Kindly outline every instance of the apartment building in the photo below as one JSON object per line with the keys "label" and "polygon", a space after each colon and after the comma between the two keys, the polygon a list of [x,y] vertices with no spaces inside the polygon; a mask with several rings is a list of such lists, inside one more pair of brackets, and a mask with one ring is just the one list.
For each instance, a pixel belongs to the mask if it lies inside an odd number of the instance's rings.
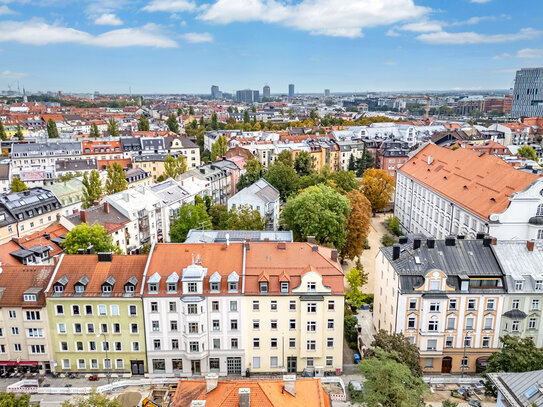
{"label": "apartment building", "polygon": [[541,241],[499,241],[493,240],[492,249],[504,272],[507,289],[501,327],[501,336],[509,335],[532,338],[537,347],[543,347],[543,319],[541,311],[543,307],[543,272],[541,268],[543,261],[543,246]]}
{"label": "apartment building", "polygon": [[401,237],[400,242],[391,247],[382,247],[376,259],[375,297],[373,320],[374,327],[378,330],[382,329],[390,333],[402,333],[419,348],[421,366],[425,374],[472,372],[480,372],[485,369],[490,355],[499,349],[500,320],[505,308],[505,278],[492,249],[492,238],[465,240],[448,237],[444,240],[414,238],[408,242],[407,237]]}
{"label": "apartment building", "polygon": [[395,214],[399,219],[403,230],[408,233],[420,233],[442,239],[449,235],[462,235],[473,239],[479,232],[488,233],[499,239],[543,239],[543,195],[543,180],[536,175],[517,170],[496,156],[478,153],[468,149],[451,150],[431,144],[427,144],[397,170],[395,198]]}
{"label": "apartment building", "polygon": [[86,140],[82,141],[82,151],[84,156],[88,156],[96,158],[98,160],[104,160],[119,159],[123,158],[121,146],[121,141],[112,139],[110,140]]}
{"label": "apartment building", "polygon": [[280,197],[279,191],[266,181],[262,178],[249,186],[243,189],[228,199],[228,210],[235,208],[239,208],[246,205],[252,210],[258,211],[260,215],[266,222],[266,226],[267,230],[277,230],[279,225]]}
{"label": "apartment building", "polygon": [[140,255],[123,256],[106,253],[82,255],[62,255],[45,291],[47,312],[49,320],[49,332],[56,371],[65,374],[71,372],[106,375],[113,377],[129,377],[133,375],[142,375],[147,371],[146,364],[145,331],[142,302],[139,293],[148,256]]}
{"label": "apartment building", "polygon": [[155,184],[148,189],[160,200],[160,214],[157,218],[157,238],[159,241],[170,242],[170,229],[173,222],[177,217],[181,206],[193,200],[189,192],[173,179],[169,178],[161,183]]}
{"label": "apartment building", "polygon": [[528,117],[539,117],[543,116],[543,102],[538,92],[539,89],[543,89],[543,68],[524,68],[517,71],[515,81],[513,102],[512,103],[511,115],[514,117],[519,117],[523,116]]}
{"label": "apartment building", "polygon": [[187,166],[188,169],[198,168],[200,165],[200,153],[199,146],[187,137],[180,136],[176,137],[171,136],[164,138],[165,149],[169,152],[168,153],[176,155],[180,153],[186,158]]}
{"label": "apartment building", "polygon": [[51,362],[53,356],[49,334],[48,317],[46,310],[44,291],[53,272],[53,266],[17,266],[1,266],[0,271],[0,372],[11,372],[16,371],[23,372],[50,373],[53,369]]}

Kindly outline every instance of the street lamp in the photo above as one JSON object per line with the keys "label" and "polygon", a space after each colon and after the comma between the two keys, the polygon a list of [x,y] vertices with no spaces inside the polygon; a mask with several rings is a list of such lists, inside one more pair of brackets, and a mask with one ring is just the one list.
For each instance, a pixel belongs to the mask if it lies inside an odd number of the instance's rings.
{"label": "street lamp", "polygon": [[106,368],[106,374],[108,385],[110,384],[110,374],[111,362],[108,357],[108,351],[109,343],[107,342],[107,338],[105,333],[101,332],[103,333],[99,334],[96,335],[97,338],[100,338],[101,334],[104,337],[104,340],[107,345],[105,347],[105,352],[106,360],[109,365]]}
{"label": "street lamp", "polygon": [[463,379],[464,375],[464,371],[466,366],[464,362],[466,358],[467,340],[468,339],[470,338],[470,331],[466,332],[466,336],[464,338],[463,349],[464,349],[462,362],[461,363],[461,376]]}

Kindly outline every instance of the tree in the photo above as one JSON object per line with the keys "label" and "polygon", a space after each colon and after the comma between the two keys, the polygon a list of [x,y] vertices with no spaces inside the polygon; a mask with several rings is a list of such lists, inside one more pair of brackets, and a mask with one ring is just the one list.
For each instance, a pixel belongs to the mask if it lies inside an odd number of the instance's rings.
{"label": "tree", "polygon": [[245,124],[250,123],[250,118],[248,110],[245,110],[244,113],[244,118],[243,120]]}
{"label": "tree", "polygon": [[244,167],[245,173],[241,175],[237,184],[237,189],[238,191],[242,189],[251,185],[262,177],[263,170],[263,166],[258,160],[254,158],[250,158]]}
{"label": "tree", "polygon": [[212,226],[211,218],[207,212],[204,204],[200,203],[196,204],[184,204],[179,210],[178,217],[176,218],[171,226],[170,233],[170,238],[173,243],[183,243],[186,239],[188,233],[190,229],[195,229],[200,228],[203,226],[208,229]]}
{"label": "tree", "polygon": [[30,394],[17,395],[14,393],[10,393],[2,392],[0,395],[0,407],[28,407],[30,404]]}
{"label": "tree", "polygon": [[373,213],[384,209],[390,201],[394,192],[395,181],[393,176],[389,175],[387,171],[378,169],[367,169],[364,173],[361,183],[362,191],[371,204]]}
{"label": "tree", "polygon": [[149,121],[146,116],[142,114],[140,117],[138,124],[138,131],[149,131],[150,129],[150,125]]}
{"label": "tree", "polygon": [[211,161],[215,162],[217,158],[225,155],[227,150],[227,142],[226,137],[222,135],[218,137],[216,142],[212,144],[211,153]]}
{"label": "tree", "polygon": [[538,162],[538,158],[535,150],[533,147],[526,145],[522,145],[524,146],[519,147],[517,151],[517,155],[524,158],[530,159],[536,162]]}
{"label": "tree", "polygon": [[281,162],[286,165],[290,167],[294,166],[293,165],[292,151],[288,149],[285,149],[279,153],[277,157],[276,162]]}
{"label": "tree", "polygon": [[217,114],[215,113],[213,113],[211,119],[211,128],[214,130],[218,130],[218,121]]}
{"label": "tree", "polygon": [[117,399],[111,400],[104,394],[98,394],[94,388],[88,396],[78,396],[72,401],[67,400],[62,403],[61,407],[121,407],[124,405]]}
{"label": "tree", "polygon": [[312,159],[310,153],[306,151],[300,151],[296,156],[294,162],[294,168],[298,174],[302,176],[305,175],[310,175],[312,171]]}
{"label": "tree", "polygon": [[488,391],[496,395],[496,390],[485,374],[495,372],[525,372],[543,369],[543,348],[537,348],[531,338],[523,338],[506,335],[500,339],[502,347],[500,351],[492,354],[489,358],[487,368],[483,375],[486,379],[485,386]]}
{"label": "tree", "polygon": [[83,183],[82,200],[82,208],[85,209],[91,207],[94,203],[94,201],[98,200],[102,197],[103,191],[102,186],[102,182],[99,174],[97,170],[93,170],[89,173],[84,173],[82,183]]}
{"label": "tree", "polygon": [[180,132],[178,120],[174,114],[170,114],[168,118],[166,123],[170,131],[175,132],[173,133],[179,134]]}
{"label": "tree", "polygon": [[107,129],[109,136],[114,137],[118,137],[119,135],[118,125],[114,118],[110,118],[108,122],[108,125]]}
{"label": "tree", "polygon": [[358,333],[356,325],[358,324],[357,318],[355,316],[346,314],[344,317],[344,336],[350,348],[357,349],[357,341]]}
{"label": "tree", "polygon": [[228,218],[226,221],[226,229],[231,230],[265,230],[265,219],[261,217],[259,211],[250,209],[252,208],[248,205],[244,205],[237,208],[230,209]]}
{"label": "tree", "polygon": [[349,158],[348,167],[348,171],[356,171],[356,162],[353,154],[351,154]]}
{"label": "tree", "polygon": [[10,189],[10,191],[14,193],[19,192],[21,192],[27,190],[28,188],[25,183],[18,178],[14,177],[11,184]]}
{"label": "tree", "polygon": [[296,196],[289,198],[284,207],[281,217],[281,223],[288,229],[292,230],[296,239],[305,241],[308,236],[315,236],[316,240],[321,244],[333,244],[337,249],[341,249],[345,243],[347,232],[346,227],[347,219],[350,209],[349,204],[349,200],[344,196],[335,191],[330,187],[323,184],[309,187]]}
{"label": "tree", "polygon": [[174,157],[169,154],[167,154],[164,161],[165,175],[175,180],[176,179],[187,170],[187,166],[185,157],[181,153],[176,157]]}
{"label": "tree", "polygon": [[85,223],[75,226],[71,231],[66,234],[66,239],[61,244],[66,254],[77,254],[79,249],[87,249],[91,244],[94,248],[95,252],[113,252],[117,254],[121,254],[121,249],[113,243],[113,239],[102,225],[95,223],[92,225]]}
{"label": "tree", "polygon": [[16,129],[15,137],[17,137],[17,139],[21,141],[24,140],[24,134],[21,126],[19,125],[21,124],[17,124]]}
{"label": "tree", "polygon": [[444,400],[442,403],[442,407],[458,407],[459,402],[448,400]]}
{"label": "tree", "polygon": [[0,119],[0,140],[3,141],[7,140],[7,135],[4,128],[3,122]]}
{"label": "tree", "polygon": [[364,359],[360,362],[360,371],[366,380],[363,384],[364,389],[363,396],[363,401],[367,407],[408,407],[425,406],[423,396],[426,386],[420,377],[413,376],[408,366],[402,363],[397,361],[395,357],[388,352],[378,351],[375,356]]}
{"label": "tree", "polygon": [[193,105],[189,106],[189,115],[193,116],[194,114],[195,116],[195,112],[193,106],[191,106]]}
{"label": "tree", "polygon": [[128,183],[126,179],[126,173],[119,163],[114,163],[113,166],[108,166],[107,171],[107,177],[106,181],[105,190],[106,194],[109,195],[126,190],[128,186]]}
{"label": "tree", "polygon": [[268,169],[264,177],[267,181],[279,191],[281,200],[286,201],[288,197],[297,192],[299,177],[293,168],[288,166],[281,162],[275,161]]}
{"label": "tree", "polygon": [[401,333],[388,334],[385,330],[381,330],[374,336],[374,340],[371,345],[373,349],[372,353],[375,352],[379,349],[386,352],[395,352],[394,357],[397,362],[405,364],[410,370],[412,375],[416,377],[422,377],[422,370],[420,366],[419,357],[420,359],[419,351],[416,345],[410,343],[407,337],[406,337]]}
{"label": "tree", "polygon": [[226,222],[228,220],[229,214],[228,210],[226,205],[222,204],[216,204],[209,207],[208,214],[210,215],[213,229],[218,230],[222,230],[227,229]]}
{"label": "tree", "polygon": [[367,303],[368,295],[364,294],[360,289],[360,288],[367,283],[368,278],[368,274],[362,270],[355,267],[352,267],[345,277],[349,285],[348,291],[346,294],[346,298],[351,306],[358,308],[363,304]]}
{"label": "tree", "polygon": [[371,223],[372,209],[369,201],[358,189],[354,189],[347,194],[351,210],[347,219],[347,235],[345,243],[341,251],[341,258],[354,260],[354,258],[361,255],[364,248],[365,242],[369,234]]}
{"label": "tree", "polygon": [[47,123],[47,132],[48,138],[59,138],[59,136],[57,126],[55,122],[51,119],[49,119]]}
{"label": "tree", "polygon": [[100,137],[100,132],[96,123],[92,123],[91,126],[90,133],[90,137],[92,138],[96,138]]}
{"label": "tree", "polygon": [[374,158],[370,151],[365,147],[364,148],[363,153],[361,157],[356,160],[356,173],[357,177],[361,177],[366,170],[366,169],[373,168],[374,164]]}
{"label": "tree", "polygon": [[359,187],[359,183],[356,179],[356,174],[352,171],[339,171],[330,173],[329,178],[334,184],[337,190],[342,193],[345,194]]}

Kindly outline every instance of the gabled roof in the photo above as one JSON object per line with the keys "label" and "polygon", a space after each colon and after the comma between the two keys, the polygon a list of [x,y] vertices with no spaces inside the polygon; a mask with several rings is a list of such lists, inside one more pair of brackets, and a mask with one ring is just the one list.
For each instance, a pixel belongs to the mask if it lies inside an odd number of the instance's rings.
{"label": "gabled roof", "polygon": [[507,403],[512,407],[524,407],[533,405],[539,407],[543,407],[543,393],[542,388],[543,374],[543,370],[517,373],[489,373],[488,377],[497,388]]}
{"label": "gabled roof", "polygon": [[[54,266],[7,266],[3,265],[0,275],[0,307],[17,306],[30,306],[34,308],[45,306],[45,298],[43,293],[50,279],[54,269]],[[30,292],[37,294],[37,302],[25,302],[22,294]]]}

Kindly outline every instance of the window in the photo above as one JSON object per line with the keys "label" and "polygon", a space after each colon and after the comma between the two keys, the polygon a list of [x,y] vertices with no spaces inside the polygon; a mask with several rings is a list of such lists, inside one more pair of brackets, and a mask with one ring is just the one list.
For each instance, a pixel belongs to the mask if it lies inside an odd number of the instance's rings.
{"label": "window", "polygon": [[219,371],[220,369],[220,359],[218,358],[210,358],[209,361],[209,367],[211,371]]}
{"label": "window", "polygon": [[515,289],[517,290],[521,290],[523,289],[524,281],[522,280],[516,280],[515,283]]}
{"label": "window", "polygon": [[281,282],[280,285],[280,290],[282,294],[288,294],[289,292],[289,283],[287,282]]}
{"label": "window", "polygon": [[316,292],[316,282],[308,282],[307,285],[307,292]]}
{"label": "window", "polygon": [[258,369],[260,368],[260,357],[253,357],[252,362],[252,366],[253,368]]}
{"label": "window", "polygon": [[416,329],[416,318],[412,316],[408,318],[408,320],[407,329],[412,330],[412,329]]}
{"label": "window", "polygon": [[174,320],[170,321],[170,331],[173,332],[177,332],[178,328],[178,324],[177,320]]}
{"label": "window", "polygon": [[131,323],[131,333],[133,334],[137,334],[138,332],[138,324],[136,323]]}
{"label": "window", "polygon": [[148,291],[150,294],[154,294],[158,293],[158,284],[156,283],[149,283],[148,287]]}
{"label": "window", "polygon": [[238,349],[238,343],[239,343],[237,338],[231,338],[231,349]]}
{"label": "window", "polygon": [[253,330],[259,330],[260,328],[260,321],[258,319],[254,319],[256,320],[253,320]]}
{"label": "window", "polygon": [[65,369],[70,369],[70,360],[68,359],[63,359],[62,362],[62,368]]}
{"label": "window", "polygon": [[218,320],[213,320],[212,323],[212,327],[213,331],[219,331],[220,329],[220,321]]}
{"label": "window", "polygon": [[310,368],[314,367],[314,358],[307,358],[306,364],[308,368]]}
{"label": "window", "polygon": [[473,330],[474,324],[474,318],[472,317],[467,317],[466,320],[466,330]]}
{"label": "window", "polygon": [[40,320],[40,311],[26,311],[26,320]]}
{"label": "window", "polygon": [[189,322],[191,323],[188,323],[188,327],[189,333],[198,333],[198,323],[193,322]]}
{"label": "window", "polygon": [[317,304],[315,303],[308,303],[307,306],[307,312],[310,313],[316,313],[317,311]]}
{"label": "window", "polygon": [[136,305],[130,305],[129,308],[129,312],[130,316],[136,316],[137,314],[137,310]]}
{"label": "window", "polygon": [[430,312],[439,312],[440,310],[440,303],[437,303],[433,302],[435,303],[430,303]]}
{"label": "window", "polygon": [[531,309],[534,310],[538,310],[539,308],[539,301],[540,303],[539,299],[532,299],[531,305]]}
{"label": "window", "polygon": [[152,321],[152,330],[155,331],[155,332],[160,330],[160,326],[159,321],[155,320],[156,321]]}
{"label": "window", "polygon": [[535,286],[535,290],[543,290],[543,280],[536,280]]}
{"label": "window", "polygon": [[432,358],[426,358],[425,361],[425,369],[432,369],[434,364],[434,359]]}
{"label": "window", "polygon": [[332,338],[327,338],[327,348],[333,348],[334,346],[334,339]]}
{"label": "window", "polygon": [[174,312],[178,311],[175,309],[177,308],[176,306],[176,302],[169,302],[169,312]]}
{"label": "window", "polygon": [[468,366],[469,361],[468,357],[463,357],[461,363],[461,367],[463,368],[467,368]]}
{"label": "window", "polygon": [[41,354],[45,353],[45,345],[31,345],[30,349],[30,353],[33,354]]}
{"label": "window", "polygon": [[446,337],[445,343],[445,347],[448,348],[452,348],[454,343],[454,337]]}
{"label": "window", "polygon": [[116,363],[115,368],[118,369],[123,369],[124,367],[124,363],[123,359],[116,359]]}
{"label": "window", "polygon": [[177,291],[177,284],[175,283],[167,283],[167,292],[170,293],[176,293]]}
{"label": "window", "polygon": [[111,305],[110,309],[112,317],[113,316],[119,316],[119,306],[117,305]]}
{"label": "window", "polygon": [[217,282],[211,282],[210,285],[210,291],[215,292],[221,291],[220,290],[220,284]]}
{"label": "window", "polygon": [[270,310],[273,311],[277,311],[277,302],[276,300],[272,300],[270,304]]}
{"label": "window", "polygon": [[493,318],[491,317],[485,317],[484,322],[484,330],[492,330],[493,322]]}
{"label": "window", "polygon": [[187,291],[190,293],[196,293],[197,291],[197,283],[193,282],[189,282],[191,283],[187,283]]}
{"label": "window", "polygon": [[470,310],[475,310],[476,308],[476,299],[469,299],[468,302],[467,309]]}
{"label": "window", "polygon": [[96,342],[94,341],[89,341],[88,346],[89,344],[89,351],[96,351],[97,347],[96,349]]}
{"label": "window", "polygon": [[260,282],[259,287],[260,285],[260,294],[267,294],[268,292],[268,283],[266,282]]}
{"label": "window", "polygon": [[332,367],[333,365],[333,357],[331,356],[326,356],[326,367]]}
{"label": "window", "polygon": [[328,311],[334,311],[335,309],[335,301],[333,300],[328,300],[327,304],[328,306]]}
{"label": "window", "polygon": [[[64,315],[64,309],[63,305],[56,305],[56,315]],[[11,314],[10,317],[11,319]]]}
{"label": "window", "polygon": [[238,321],[236,320],[231,320],[230,323],[230,330],[238,330]]}
{"label": "window", "polygon": [[28,331],[28,337],[33,338],[39,338],[43,337],[43,329],[41,328],[29,328]]}
{"label": "window", "polygon": [[471,347],[472,343],[472,337],[468,336],[467,335],[464,339],[464,347],[469,348]]}
{"label": "window", "polygon": [[213,338],[213,349],[216,350],[220,350],[220,338]]}
{"label": "window", "polygon": [[252,306],[253,304],[253,311],[259,311],[260,309],[259,305],[259,301],[253,301]]}
{"label": "window", "polygon": [[255,349],[259,349],[260,347],[260,338],[253,338],[253,348]]}
{"label": "window", "polygon": [[211,307],[211,311],[214,312],[218,312],[219,310],[219,301],[212,301]]}
{"label": "window", "polygon": [[107,305],[98,305],[98,312],[100,316],[105,316],[107,315],[106,306]]}
{"label": "window", "polygon": [[327,329],[334,329],[334,319],[328,319],[327,324]]}
{"label": "window", "polygon": [[36,295],[34,294],[24,294],[23,296],[23,300],[26,302],[32,302],[36,301]]}
{"label": "window", "polygon": [[290,300],[289,303],[289,311],[296,311],[296,300]]}
{"label": "window", "polygon": [[118,334],[122,332],[121,331],[120,324],[118,323],[113,323],[113,332],[114,334]]}
{"label": "window", "polygon": [[428,331],[438,331],[438,321],[429,321],[428,326]]}
{"label": "window", "polygon": [[139,342],[132,342],[132,351],[135,352],[139,352],[140,347],[139,346]]}
{"label": "window", "polygon": [[109,342],[105,341],[103,341],[102,344],[102,351],[106,352],[105,351],[107,350],[108,352],[110,349]]}
{"label": "window", "polygon": [[86,368],[85,360],[83,359],[78,359],[78,369],[80,369],[81,370]]}
{"label": "window", "polygon": [[63,351],[68,351],[68,343],[66,342],[60,342],[60,350]]}
{"label": "window", "polygon": [[19,330],[18,327],[12,327],[11,329],[12,335],[17,335],[19,334]]}
{"label": "window", "polygon": [[196,314],[198,313],[197,308],[197,304],[188,304],[187,308],[188,312],[188,314]]}
{"label": "window", "polygon": [[152,364],[153,372],[156,373],[165,373],[165,360],[163,359],[152,359]]}
{"label": "window", "polygon": [[307,332],[316,332],[316,322],[314,321],[308,321],[307,324]]}
{"label": "window", "polygon": [[516,299],[512,301],[512,309],[519,309],[520,301],[521,300]]}
{"label": "window", "polygon": [[82,327],[80,323],[75,323],[74,326],[74,333],[79,334],[83,333],[82,332]]}
{"label": "window", "polygon": [[234,292],[238,291],[238,282],[229,282],[228,285],[228,289],[230,292]]}
{"label": "window", "polygon": [[427,350],[430,351],[435,351],[437,348],[437,340],[435,339],[429,339],[427,342]]}
{"label": "window", "polygon": [[270,368],[277,368],[278,366],[278,357],[276,356],[271,356],[270,359]]}
{"label": "window", "polygon": [[160,350],[161,348],[161,343],[160,339],[154,339],[153,342],[154,350]]}
{"label": "window", "polygon": [[171,349],[174,350],[178,350],[179,348],[179,340],[177,339],[172,339],[171,342]]}
{"label": "window", "polygon": [[482,348],[489,348],[490,346],[490,338],[488,337],[483,337],[482,340]]}
{"label": "window", "polygon": [[237,312],[238,309],[238,305],[237,301],[230,301],[230,312]]}
{"label": "window", "polygon": [[533,317],[529,319],[528,325],[528,329],[532,330],[535,329],[536,329],[536,323],[537,319]]}
{"label": "window", "polygon": [[278,345],[278,339],[276,338],[271,338],[270,341],[270,346],[272,349],[276,349]]}
{"label": "window", "polygon": [[449,310],[457,310],[457,299],[450,299],[449,302]]}
{"label": "window", "polygon": [[57,325],[58,329],[58,333],[61,334],[65,334],[66,332],[66,327],[64,323],[60,323]]}
{"label": "window", "polygon": [[151,302],[150,304],[151,312],[158,312],[158,303],[156,302]]}
{"label": "window", "polygon": [[447,320],[447,330],[454,330],[455,328],[455,318],[453,317],[449,317]]}
{"label": "window", "polygon": [[431,280],[430,283],[430,290],[432,291],[436,291],[440,290],[440,280]]}
{"label": "window", "polygon": [[72,305],[72,316],[73,314],[75,316],[80,315],[80,310],[78,305]]}
{"label": "window", "polygon": [[289,338],[289,348],[294,349],[292,348],[296,348],[296,338]]}
{"label": "window", "polygon": [[495,300],[493,299],[489,299],[488,298],[487,303],[486,309],[489,310],[494,310],[495,308]]}
{"label": "window", "polygon": [[410,299],[409,302],[409,310],[416,310],[417,308],[417,299]]}
{"label": "window", "polygon": [[277,330],[278,326],[278,324],[277,320],[271,320],[270,323],[270,329],[273,330]]}
{"label": "window", "polygon": [[93,309],[92,305],[85,305],[85,315],[93,315]]}
{"label": "window", "polygon": [[306,344],[306,347],[307,351],[315,351],[316,349],[316,341],[314,340],[308,340]]}
{"label": "window", "polygon": [[516,332],[519,331],[520,322],[517,320],[512,322],[512,331]]}

